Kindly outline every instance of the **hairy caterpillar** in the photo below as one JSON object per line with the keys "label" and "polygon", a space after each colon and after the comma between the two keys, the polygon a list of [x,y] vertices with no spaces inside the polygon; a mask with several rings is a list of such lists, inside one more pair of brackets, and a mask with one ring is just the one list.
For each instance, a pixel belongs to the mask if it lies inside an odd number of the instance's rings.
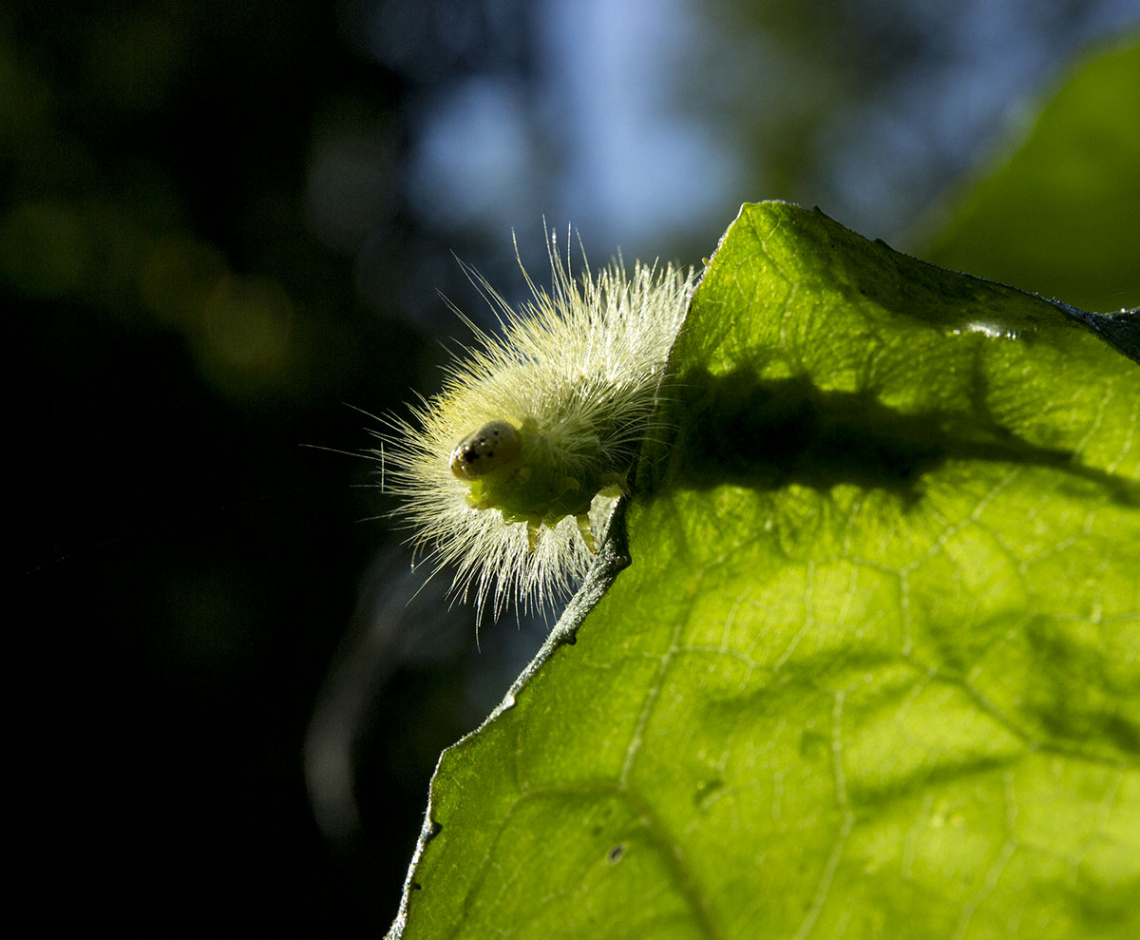
{"label": "hairy caterpillar", "polygon": [[516,311],[478,275],[473,278],[501,321],[502,337],[492,337],[464,318],[475,334],[476,344],[448,366],[443,391],[411,409],[413,421],[390,418],[382,460],[390,490],[404,499],[396,514],[411,530],[416,552],[436,565],[455,566],[454,591],[467,599],[473,594],[480,616],[489,602],[496,618],[512,598],[525,610],[566,593],[585,572],[603,526],[617,498],[628,490],[627,476],[649,427],[668,354],[685,314],[694,284],[691,272],[637,263],[629,276],[619,257],[602,271],[573,279],[569,257],[560,259],[553,235],[548,245],[553,280],[550,292],[536,286],[523,269],[532,298]]}

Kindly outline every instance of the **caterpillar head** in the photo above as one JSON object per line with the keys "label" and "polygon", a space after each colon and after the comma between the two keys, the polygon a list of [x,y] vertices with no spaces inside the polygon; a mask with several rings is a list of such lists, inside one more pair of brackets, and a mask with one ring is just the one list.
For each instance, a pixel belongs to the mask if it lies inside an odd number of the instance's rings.
{"label": "caterpillar head", "polygon": [[519,430],[507,421],[492,421],[466,437],[455,447],[450,456],[450,469],[457,478],[469,482],[509,467],[518,459],[522,448],[522,438]]}

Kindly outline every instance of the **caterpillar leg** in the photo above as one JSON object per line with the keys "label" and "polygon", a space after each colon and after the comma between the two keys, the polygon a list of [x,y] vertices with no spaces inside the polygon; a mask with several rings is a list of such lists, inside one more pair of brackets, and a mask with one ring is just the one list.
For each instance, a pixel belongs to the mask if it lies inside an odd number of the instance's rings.
{"label": "caterpillar leg", "polygon": [[627,479],[627,474],[623,473],[607,473],[602,475],[601,480],[601,488],[599,491],[602,495],[614,497],[630,495],[630,490]]}
{"label": "caterpillar leg", "polygon": [[591,554],[596,553],[596,543],[592,531],[590,521],[588,514],[581,514],[576,516],[577,525],[584,542]]}
{"label": "caterpillar leg", "polygon": [[541,523],[541,519],[536,519],[532,518],[527,520],[527,536],[529,551],[534,552],[536,548],[537,540]]}

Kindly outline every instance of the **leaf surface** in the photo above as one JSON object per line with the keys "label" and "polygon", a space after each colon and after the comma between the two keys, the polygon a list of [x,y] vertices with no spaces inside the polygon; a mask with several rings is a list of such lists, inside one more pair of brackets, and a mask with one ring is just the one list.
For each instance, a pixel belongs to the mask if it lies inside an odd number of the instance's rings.
{"label": "leaf surface", "polygon": [[781,203],[745,206],[710,263],[672,357],[662,431],[643,455],[626,517],[629,545],[612,538],[599,563],[633,559],[579,627],[563,625],[490,722],[444,754],[432,786],[428,822],[394,934],[405,937],[652,938],[859,937],[1135,937],[1140,924],[1140,369],[1063,309],[1033,296],[919,262],[861,238],[824,216]]}

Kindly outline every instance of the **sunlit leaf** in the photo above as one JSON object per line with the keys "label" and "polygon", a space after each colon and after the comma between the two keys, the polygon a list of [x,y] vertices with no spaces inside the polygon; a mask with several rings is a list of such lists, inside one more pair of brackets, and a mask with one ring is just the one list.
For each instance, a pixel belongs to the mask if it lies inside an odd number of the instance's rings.
{"label": "sunlit leaf", "polygon": [[492,721],[443,755],[432,789],[428,821],[395,935],[418,937],[1006,937],[1135,937],[1140,933],[1140,368],[1063,309],[1035,297],[924,264],[862,239],[820,214],[771,202],[744,208],[711,262],[675,351],[661,438],[643,457],[628,511],[628,545],[611,540],[602,563],[628,552],[632,561],[576,631],[564,626]]}

